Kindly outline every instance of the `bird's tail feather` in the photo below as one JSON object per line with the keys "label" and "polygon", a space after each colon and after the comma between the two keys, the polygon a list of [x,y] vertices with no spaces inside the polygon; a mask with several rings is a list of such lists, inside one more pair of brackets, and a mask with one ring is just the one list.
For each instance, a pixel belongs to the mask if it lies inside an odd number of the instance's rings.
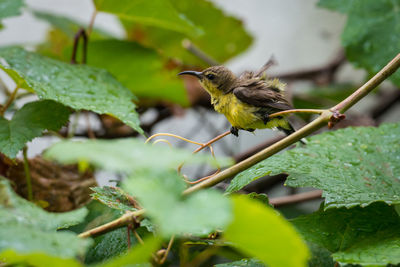
{"label": "bird's tail feather", "polygon": [[[288,126],[287,128],[279,127],[277,128],[282,131],[287,135],[289,135],[295,132],[295,130],[291,124],[289,123],[288,122]],[[306,140],[303,138],[301,140],[300,138],[300,142],[303,144],[306,144]]]}

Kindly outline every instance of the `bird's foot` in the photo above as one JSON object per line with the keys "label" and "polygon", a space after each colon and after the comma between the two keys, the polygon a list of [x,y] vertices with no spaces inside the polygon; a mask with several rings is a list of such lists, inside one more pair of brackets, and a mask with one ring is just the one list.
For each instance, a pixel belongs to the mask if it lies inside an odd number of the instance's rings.
{"label": "bird's foot", "polygon": [[232,126],[230,130],[231,134],[236,135],[234,136],[238,137],[238,130],[239,132],[238,128]]}
{"label": "bird's foot", "polygon": [[270,120],[269,115],[267,113],[263,113],[265,114],[262,114],[262,119],[264,124],[266,125]]}

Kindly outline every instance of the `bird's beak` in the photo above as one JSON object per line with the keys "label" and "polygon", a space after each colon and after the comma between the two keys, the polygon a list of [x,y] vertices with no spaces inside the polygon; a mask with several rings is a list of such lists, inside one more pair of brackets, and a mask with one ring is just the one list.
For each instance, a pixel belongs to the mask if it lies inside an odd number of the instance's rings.
{"label": "bird's beak", "polygon": [[184,71],[177,74],[180,75],[191,75],[196,77],[201,80],[203,78],[203,74],[202,72],[192,71]]}

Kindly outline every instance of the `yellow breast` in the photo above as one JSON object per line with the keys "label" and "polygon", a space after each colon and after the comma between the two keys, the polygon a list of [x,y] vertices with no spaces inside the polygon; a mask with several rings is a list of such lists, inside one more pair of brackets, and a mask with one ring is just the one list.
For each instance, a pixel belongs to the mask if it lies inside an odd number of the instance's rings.
{"label": "yellow breast", "polygon": [[225,115],[228,120],[232,126],[242,129],[254,129],[273,128],[280,127],[287,128],[287,121],[284,119],[271,119],[266,125],[262,120],[256,113],[260,108],[259,107],[251,106],[239,100],[235,95],[230,93],[230,94],[221,95],[217,98],[212,97],[212,103],[216,111]]}

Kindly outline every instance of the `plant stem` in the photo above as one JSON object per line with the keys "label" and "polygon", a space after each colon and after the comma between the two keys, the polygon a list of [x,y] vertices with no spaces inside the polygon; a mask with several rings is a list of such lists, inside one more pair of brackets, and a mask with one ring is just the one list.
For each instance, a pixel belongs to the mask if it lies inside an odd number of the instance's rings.
{"label": "plant stem", "polygon": [[182,46],[191,53],[195,56],[202,60],[206,63],[212,66],[220,65],[220,63],[218,62],[210,56],[208,55],[193,44],[190,40],[186,39],[185,38],[182,42]]}
{"label": "plant stem", "polygon": [[33,200],[33,196],[31,178],[30,169],[28,160],[27,155],[27,147],[26,145],[23,149],[23,154],[24,170],[26,179],[27,189],[27,196],[29,201],[31,201]]}
{"label": "plant stem", "polygon": [[345,112],[374,89],[381,83],[396,71],[400,66],[400,53],[394,58],[383,68],[374,76],[366,83],[348,97],[331,109],[333,111],[337,111],[341,113]]}
{"label": "plant stem", "polygon": [[3,116],[5,112],[13,102],[15,99],[17,93],[20,88],[18,85],[17,85],[9,97],[4,105],[1,109],[0,112],[0,116]]}
{"label": "plant stem", "polygon": [[[375,88],[388,77],[396,71],[400,66],[400,53],[379,72],[351,95],[334,107],[329,110],[325,110],[319,117],[294,133],[250,157],[219,173],[213,177],[187,189],[183,193],[183,195],[188,195],[201,189],[210,187],[226,179],[231,177],[261,161],[273,155],[310,134],[316,131],[325,125],[331,118],[334,113],[346,111],[360,100]],[[130,221],[132,217],[143,215],[145,211],[143,209],[137,211],[128,213],[116,220],[83,233],[78,236],[81,237],[88,237],[96,234],[100,234],[114,229],[123,226]]]}
{"label": "plant stem", "polygon": [[308,113],[317,114],[321,114],[325,111],[321,109],[289,109],[291,110],[287,110],[279,112],[274,113],[269,115],[269,118],[277,117],[279,116],[286,115],[294,113]]}
{"label": "plant stem", "polygon": [[321,198],[322,194],[322,190],[314,190],[312,191],[306,192],[292,195],[274,198],[271,198],[269,201],[270,204],[276,207],[289,204],[298,203],[310,200],[315,199]]}
{"label": "plant stem", "polygon": [[87,30],[87,36],[89,37],[92,32],[96,16],[97,16],[97,11],[96,8],[93,12],[91,17],[90,20]]}
{"label": "plant stem", "polygon": [[82,233],[78,235],[79,237],[83,238],[96,236],[96,235],[105,233],[117,228],[124,226],[128,223],[132,221],[132,217],[133,218],[139,217],[145,213],[145,209],[141,209],[133,212],[128,212],[123,215],[119,218],[106,224],[99,226],[88,231]]}

